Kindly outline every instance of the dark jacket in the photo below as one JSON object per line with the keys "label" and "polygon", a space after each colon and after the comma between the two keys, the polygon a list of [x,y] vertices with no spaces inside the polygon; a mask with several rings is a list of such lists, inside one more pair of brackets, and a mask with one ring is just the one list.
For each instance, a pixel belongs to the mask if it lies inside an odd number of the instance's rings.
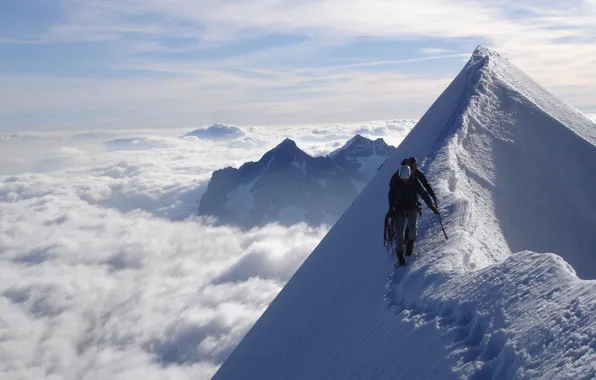
{"label": "dark jacket", "polygon": [[408,211],[416,209],[418,206],[418,195],[420,195],[430,209],[434,208],[428,193],[421,184],[419,180],[412,175],[406,184],[399,176],[397,171],[392,177],[390,183],[390,187],[388,195],[389,203],[390,208],[395,208],[396,211]]}
{"label": "dark jacket", "polygon": [[[412,174],[413,176],[417,178],[426,190],[430,196],[434,199],[436,199],[436,196],[432,188],[424,174],[417,167],[416,169]],[[401,164],[402,165],[406,165],[407,159],[404,159]]]}

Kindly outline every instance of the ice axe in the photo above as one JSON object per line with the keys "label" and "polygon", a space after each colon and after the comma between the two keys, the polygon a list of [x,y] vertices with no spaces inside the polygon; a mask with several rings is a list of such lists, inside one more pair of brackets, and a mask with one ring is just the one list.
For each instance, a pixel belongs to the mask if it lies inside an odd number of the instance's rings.
{"label": "ice axe", "polygon": [[443,225],[441,216],[440,212],[437,212],[442,230],[447,241],[448,239],[448,237],[446,233]]}

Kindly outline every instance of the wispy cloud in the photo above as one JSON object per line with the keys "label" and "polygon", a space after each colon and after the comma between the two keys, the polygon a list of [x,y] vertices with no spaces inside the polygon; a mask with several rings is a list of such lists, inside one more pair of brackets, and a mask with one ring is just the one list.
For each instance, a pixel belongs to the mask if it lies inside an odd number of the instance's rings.
{"label": "wispy cloud", "polygon": [[[407,76],[394,72],[354,74],[348,71],[332,73],[334,69],[317,69],[305,71],[290,71],[269,72],[267,78],[255,78],[214,70],[198,70],[186,78],[140,79],[60,79],[48,77],[0,77],[0,84],[5,88],[12,88],[12,92],[0,94],[0,99],[6,110],[58,114],[54,127],[75,125],[83,113],[102,121],[84,123],[89,127],[109,126],[115,128],[123,124],[133,128],[158,127],[167,124],[169,120],[176,119],[179,125],[209,124],[218,121],[240,124],[251,122],[250,113],[259,113],[259,119],[254,121],[269,124],[293,124],[297,121],[309,123],[320,121],[356,121],[365,119],[390,118],[396,113],[417,116],[408,111],[409,107],[424,108],[448,84],[448,80],[422,76]],[[395,83],[408,88],[408,92],[395,90]],[[113,123],[102,118],[109,115]],[[145,117],[149,109],[152,117]]]}
{"label": "wispy cloud", "polygon": [[368,67],[397,65],[407,63],[413,63],[426,61],[433,60],[438,60],[448,58],[466,58],[471,55],[468,53],[462,53],[458,54],[448,54],[425,57],[407,59],[384,61],[375,61],[360,63],[342,65],[327,67],[325,67],[325,70],[333,69],[354,68]]}
{"label": "wispy cloud", "polygon": [[[47,16],[35,32],[0,31],[0,49],[10,46],[30,46],[25,50],[6,55],[12,60],[0,67],[5,102],[0,109],[5,127],[43,124],[50,126],[80,122],[110,126],[104,121],[107,114],[114,124],[131,123],[182,125],[193,119],[209,123],[227,114],[232,122],[278,123],[299,120],[306,122],[355,118],[418,117],[457,72],[473,48],[480,43],[494,47],[547,87],[575,101],[577,92],[592,93],[596,87],[593,57],[596,53],[596,6],[593,1],[575,1],[564,6],[555,2],[440,1],[434,0],[388,2],[323,0],[306,2],[259,0],[226,2],[181,0],[175,2],[127,0],[119,1],[61,0],[53,17]],[[44,64],[28,57],[36,46],[53,54],[52,60]],[[76,59],[79,45],[96,47],[92,62]],[[60,64],[66,55],[77,69],[73,71]],[[352,93],[367,93],[365,101],[357,103]],[[580,104],[587,108],[596,106],[585,99]],[[322,103],[331,106],[329,110],[315,107]],[[78,104],[94,112],[80,112]],[[407,88],[407,94],[416,100],[408,100],[403,91]]]}
{"label": "wispy cloud", "polygon": [[447,49],[437,48],[421,48],[420,51],[425,54],[433,55],[442,54],[447,54],[449,51]]}
{"label": "wispy cloud", "polygon": [[[319,33],[338,35],[394,37],[493,37],[514,36],[516,32],[533,30],[544,32],[555,25],[573,30],[553,30],[543,35],[542,39],[582,34],[581,27],[591,27],[594,8],[593,1],[576,1],[575,6],[555,7],[554,3],[545,8],[542,2],[484,2],[468,1],[460,2],[435,0],[388,2],[379,0],[367,1],[350,1],[328,0],[303,2],[259,0],[227,2],[207,1],[197,2],[186,0],[169,3],[153,0],[140,2],[135,0],[101,2],[83,1],[70,2],[71,11],[68,22],[52,27],[48,36],[68,36],[73,39],[116,34],[123,36],[128,33],[180,35],[184,37],[193,36],[198,40],[216,36],[223,40],[262,33],[281,32],[306,32],[315,35]],[[161,15],[157,21],[151,16]],[[515,17],[516,13],[524,16]]]}

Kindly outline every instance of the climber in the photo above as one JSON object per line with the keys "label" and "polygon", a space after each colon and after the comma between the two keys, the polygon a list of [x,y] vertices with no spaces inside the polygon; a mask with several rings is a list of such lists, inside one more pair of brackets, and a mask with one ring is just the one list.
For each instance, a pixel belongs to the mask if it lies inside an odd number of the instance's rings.
{"label": "climber", "polygon": [[[428,193],[432,198],[434,202],[434,206],[438,209],[438,201],[436,196],[431,186],[426,177],[423,173],[417,166],[417,159],[414,157],[410,157],[403,160],[401,165],[408,165],[410,168],[414,177],[418,179]],[[408,244],[407,238],[409,235],[409,231],[408,226],[406,226],[405,237],[405,244]],[[418,207],[421,213],[421,206],[418,201]]]}
{"label": "climber", "polygon": [[410,168],[414,177],[418,179],[433,200],[434,202],[434,206],[438,208],[438,201],[436,196],[431,186],[423,172],[417,167],[417,159],[414,157],[410,157],[403,160],[401,165],[408,165]]}
{"label": "climber", "polygon": [[437,207],[431,203],[429,195],[420,182],[412,173],[412,171],[408,165],[402,165],[400,169],[392,176],[388,196],[390,209],[388,214],[395,222],[395,232],[397,245],[395,249],[397,256],[396,266],[405,264],[405,259],[403,251],[404,241],[404,229],[407,220],[408,231],[406,252],[406,256],[412,256],[414,245],[417,237],[419,209],[418,195],[420,195],[427,205],[435,214],[439,214]]}

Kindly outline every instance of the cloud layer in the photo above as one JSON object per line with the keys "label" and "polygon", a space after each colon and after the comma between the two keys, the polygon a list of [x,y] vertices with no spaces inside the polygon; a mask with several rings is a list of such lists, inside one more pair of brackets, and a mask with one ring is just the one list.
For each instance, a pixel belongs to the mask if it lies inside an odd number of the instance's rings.
{"label": "cloud layer", "polygon": [[[381,121],[366,124],[319,126],[269,129],[242,126],[243,135],[233,141],[205,142],[192,138],[180,138],[186,131],[151,133],[116,131],[109,135],[90,133],[71,135],[14,135],[1,141],[0,204],[0,357],[3,378],[41,379],[55,376],[67,379],[86,378],[207,379],[212,375],[328,230],[328,226],[313,228],[300,224],[287,228],[275,225],[245,232],[225,226],[215,227],[207,220],[193,217],[212,170],[226,165],[237,166],[247,160],[258,159],[265,150],[276,145],[284,136],[293,138],[310,153],[326,153],[347,140],[335,136],[351,136],[358,128],[385,129],[387,139],[399,142],[411,127],[414,121]],[[234,146],[242,141],[252,141],[256,145]]]}

